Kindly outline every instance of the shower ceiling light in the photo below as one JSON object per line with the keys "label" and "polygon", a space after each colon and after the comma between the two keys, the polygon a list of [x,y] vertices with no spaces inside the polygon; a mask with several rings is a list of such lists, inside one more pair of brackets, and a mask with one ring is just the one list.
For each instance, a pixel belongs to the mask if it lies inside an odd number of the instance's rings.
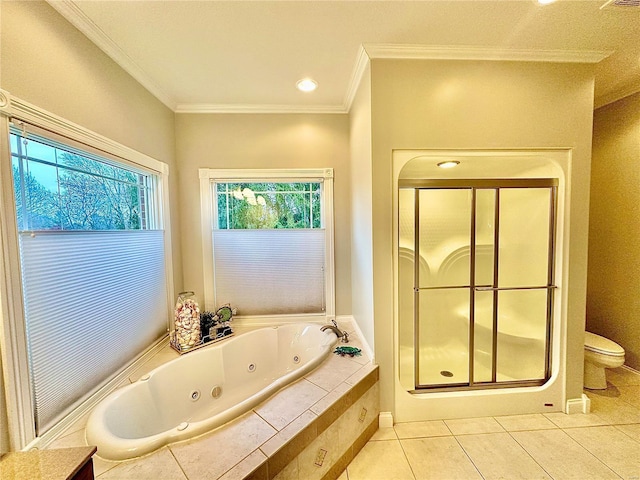
{"label": "shower ceiling light", "polygon": [[443,168],[453,168],[460,164],[460,161],[450,160],[448,161],[444,161],[437,164],[438,167]]}
{"label": "shower ceiling light", "polygon": [[299,80],[296,84],[296,86],[300,91],[305,92],[309,92],[314,91],[317,87],[318,86],[317,82],[312,79],[308,78],[306,78]]}

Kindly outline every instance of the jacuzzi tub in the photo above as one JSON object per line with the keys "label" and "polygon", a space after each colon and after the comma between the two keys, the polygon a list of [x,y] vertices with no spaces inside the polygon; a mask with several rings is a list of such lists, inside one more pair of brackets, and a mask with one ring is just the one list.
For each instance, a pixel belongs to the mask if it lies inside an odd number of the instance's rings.
{"label": "jacuzzi tub", "polygon": [[245,413],[284,386],[311,371],[328,356],[337,340],[336,335],[329,330],[322,332],[318,324],[293,324],[284,326],[264,328],[240,335],[225,342],[195,351],[171,361],[155,369],[135,383],[115,391],[95,407],[88,420],[86,430],[87,444],[98,446],[97,455],[110,460],[123,460],[143,455],[170,443],[190,438],[213,429]]}

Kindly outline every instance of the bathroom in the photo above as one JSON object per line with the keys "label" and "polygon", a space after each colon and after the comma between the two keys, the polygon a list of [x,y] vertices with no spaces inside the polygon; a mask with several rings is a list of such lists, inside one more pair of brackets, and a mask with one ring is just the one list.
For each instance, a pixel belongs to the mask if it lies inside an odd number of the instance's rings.
{"label": "bathroom", "polygon": [[[560,400],[581,402],[584,313],[586,305],[588,327],[625,345],[631,366],[638,368],[638,347],[628,338],[638,338],[638,318],[620,305],[634,305],[634,298],[615,299],[616,305],[606,306],[612,294],[598,299],[598,292],[636,291],[623,267],[637,256],[631,225],[612,213],[635,203],[624,197],[612,205],[603,199],[614,186],[634,194],[633,188],[626,189],[635,172],[622,173],[613,185],[603,162],[590,165],[593,105],[593,65],[504,62],[373,59],[365,70],[349,114],[173,114],[45,4],[3,7],[3,29],[3,48],[20,37],[21,50],[34,59],[30,66],[3,49],[1,88],[42,107],[169,164],[169,194],[178,200],[170,205],[172,221],[173,284],[203,291],[197,168],[218,168],[292,168],[333,167],[335,175],[336,314],[354,318],[376,356],[380,371],[380,409],[393,419],[400,389],[396,381],[394,343],[395,336],[392,151],[422,148],[426,145],[439,150],[572,149],[571,168],[566,170],[570,207],[568,248],[571,253],[564,268],[571,281],[564,292],[566,349],[562,353],[564,392]],[[605,108],[596,115],[596,125],[613,136],[618,120]],[[627,229],[618,248],[608,248],[602,233],[615,229]],[[56,63],[50,64],[44,45],[56,45]],[[40,32],[40,36],[22,37],[19,32],[24,28]],[[593,209],[601,220],[589,221],[589,192]],[[595,137],[594,156],[611,146],[599,146]],[[522,112],[528,113],[517,125],[507,119],[522,117]],[[483,411],[469,411],[460,416],[479,415]],[[561,412],[567,406],[556,404],[554,408]],[[83,100],[87,97],[93,99],[90,108]],[[594,273],[587,275],[587,261]],[[235,140],[250,137],[252,142]],[[618,265],[612,275],[610,265]]]}

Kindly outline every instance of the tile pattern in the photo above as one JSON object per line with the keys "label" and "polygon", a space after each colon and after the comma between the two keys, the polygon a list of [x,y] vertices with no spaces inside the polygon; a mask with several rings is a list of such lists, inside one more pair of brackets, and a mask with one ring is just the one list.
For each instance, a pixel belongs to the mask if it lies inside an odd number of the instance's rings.
{"label": "tile pattern", "polygon": [[[324,372],[315,371],[289,388],[306,406],[295,413],[273,414],[273,406],[281,400],[274,397],[230,424],[195,439],[165,447],[144,457],[125,462],[109,462],[94,456],[94,466],[97,479],[171,479],[190,480],[211,478],[259,480],[392,479],[442,479],[507,478],[598,479],[617,478],[640,479],[640,374],[625,368],[608,370],[609,389],[601,391],[585,391],[591,401],[592,413],[569,415],[558,413],[422,422],[401,423],[386,429],[377,429],[377,402],[378,397],[377,370],[362,357],[341,359],[356,365],[338,365],[334,356],[320,367]],[[83,445],[86,416],[49,447],[56,448]],[[166,352],[149,362],[150,368],[173,357]],[[322,467],[315,465],[319,450],[327,451]],[[338,381],[329,374],[333,370]]]}
{"label": "tile pattern", "polygon": [[[94,456],[94,471],[97,479],[145,480],[170,479],[192,480],[199,479],[237,479],[270,480],[274,478],[289,479],[335,479],[342,473],[378,428],[379,401],[378,370],[364,354],[360,357],[340,357],[331,355],[317,368],[298,381],[287,386],[243,416],[213,431],[192,439],[166,446],[146,456],[122,462],[109,461]],[[86,445],[85,435],[86,415],[67,430],[66,434],[52,443],[49,448]],[[125,382],[134,382],[143,374],[177,357],[177,353],[168,348],[159,352],[131,375]],[[319,448],[327,452],[321,467],[315,465]],[[352,347],[360,341],[355,331],[350,333]]]}
{"label": "tile pattern", "polygon": [[584,391],[591,400],[591,413],[568,415],[561,413],[507,416],[423,422],[398,423],[392,428],[378,430],[347,468],[340,480],[391,478],[414,480],[423,479],[517,479],[623,479],[640,480],[640,374],[625,367],[607,371],[609,382],[607,391]]}

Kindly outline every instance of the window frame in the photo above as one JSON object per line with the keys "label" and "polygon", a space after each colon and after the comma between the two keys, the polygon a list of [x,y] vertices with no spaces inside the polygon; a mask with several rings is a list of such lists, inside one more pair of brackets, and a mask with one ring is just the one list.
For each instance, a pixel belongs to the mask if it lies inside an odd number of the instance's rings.
{"label": "window frame", "polygon": [[200,184],[202,248],[203,259],[204,305],[206,310],[213,310],[217,304],[215,297],[214,252],[214,244],[213,235],[214,223],[217,218],[216,201],[213,194],[213,183],[280,181],[289,183],[294,181],[308,182],[321,181],[323,185],[321,191],[321,225],[325,232],[325,313],[242,316],[241,311],[237,318],[245,324],[258,325],[272,325],[276,323],[289,323],[309,321],[317,321],[328,322],[335,319],[335,281],[333,183],[334,173],[332,168],[312,169],[215,169],[201,168],[199,172]]}
{"label": "window frame", "polygon": [[[35,133],[39,131],[48,138],[133,168],[146,170],[158,176],[155,188],[157,221],[155,228],[164,230],[165,274],[167,297],[167,320],[171,320],[174,292],[170,211],[169,206],[169,169],[167,164],[137,151],[14,96],[9,92],[0,89],[0,346],[1,364],[4,381],[10,450],[18,450],[32,448],[48,443],[79,417],[86,409],[77,415],[71,414],[40,437],[36,436],[34,421],[35,415],[31,386],[22,287],[16,206],[14,197],[10,137],[10,124],[23,124]],[[97,393],[98,397],[85,404],[87,409],[113,388],[120,380],[116,378],[103,386]]]}

